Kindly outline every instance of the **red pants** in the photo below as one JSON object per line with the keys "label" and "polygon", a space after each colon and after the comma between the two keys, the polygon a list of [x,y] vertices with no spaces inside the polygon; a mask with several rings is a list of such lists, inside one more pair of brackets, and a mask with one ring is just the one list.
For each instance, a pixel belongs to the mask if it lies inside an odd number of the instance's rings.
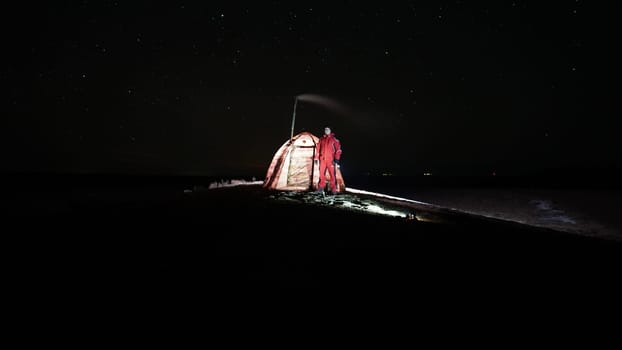
{"label": "red pants", "polygon": [[324,190],[326,182],[325,174],[329,170],[331,192],[335,193],[337,192],[336,185],[336,171],[335,166],[332,161],[329,162],[321,160],[319,168],[320,172],[319,183],[318,189]]}

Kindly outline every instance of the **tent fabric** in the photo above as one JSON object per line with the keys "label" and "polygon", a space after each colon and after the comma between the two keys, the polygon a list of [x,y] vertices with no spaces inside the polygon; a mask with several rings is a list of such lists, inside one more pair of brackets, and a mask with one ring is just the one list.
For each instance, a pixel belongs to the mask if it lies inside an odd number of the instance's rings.
{"label": "tent fabric", "polygon": [[[276,152],[268,169],[264,182],[263,187],[276,190],[295,191],[301,191],[316,190],[319,182],[319,166],[314,166],[313,160],[319,138],[308,132],[301,132],[285,142]],[[345,191],[345,184],[340,169],[336,169],[337,191],[341,192]],[[327,174],[327,180],[330,179],[331,174]]]}

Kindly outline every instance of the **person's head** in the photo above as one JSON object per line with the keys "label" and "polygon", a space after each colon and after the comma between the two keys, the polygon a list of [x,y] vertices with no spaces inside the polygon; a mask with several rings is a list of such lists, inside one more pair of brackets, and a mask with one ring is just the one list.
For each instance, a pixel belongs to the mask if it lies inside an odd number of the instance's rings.
{"label": "person's head", "polygon": [[324,133],[326,135],[330,135],[331,133],[331,128],[327,126],[326,128],[325,126]]}

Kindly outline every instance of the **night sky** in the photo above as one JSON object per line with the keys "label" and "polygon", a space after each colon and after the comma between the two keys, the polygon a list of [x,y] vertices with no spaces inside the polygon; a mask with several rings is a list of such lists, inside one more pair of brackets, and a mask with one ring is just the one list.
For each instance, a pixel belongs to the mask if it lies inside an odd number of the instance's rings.
{"label": "night sky", "polygon": [[420,174],[528,174],[560,168],[566,169],[620,166],[620,145],[616,120],[620,115],[605,108],[620,95],[607,89],[607,77],[599,75],[614,59],[597,49],[608,43],[607,9],[600,9],[596,19],[582,1],[399,1],[367,2],[259,1],[244,3],[231,1],[115,1],[31,2],[2,9],[3,58],[0,68],[3,172],[62,172],[221,175],[252,174],[262,178],[275,151],[289,138],[294,100],[297,95],[313,96],[299,103],[295,132],[307,130],[319,136],[328,124],[343,144],[342,168],[344,175],[369,173]]}

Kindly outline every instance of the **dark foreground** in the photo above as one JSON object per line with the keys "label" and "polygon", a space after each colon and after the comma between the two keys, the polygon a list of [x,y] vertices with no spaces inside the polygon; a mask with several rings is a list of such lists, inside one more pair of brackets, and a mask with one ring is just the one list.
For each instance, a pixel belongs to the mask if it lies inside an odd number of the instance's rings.
{"label": "dark foreground", "polygon": [[[10,278],[26,293],[37,293],[43,290],[121,294],[139,290],[143,295],[200,295],[217,291],[272,287],[356,288],[367,291],[409,290],[428,293],[462,291],[521,290],[538,293],[549,289],[607,291],[618,283],[622,249],[620,242],[592,238],[471,216],[426,213],[438,220],[421,221],[368,214],[321,205],[309,205],[298,201],[276,200],[257,185],[185,192],[180,189],[127,188],[65,189],[12,192],[2,202],[6,256]],[[426,216],[421,208],[416,213]]]}

